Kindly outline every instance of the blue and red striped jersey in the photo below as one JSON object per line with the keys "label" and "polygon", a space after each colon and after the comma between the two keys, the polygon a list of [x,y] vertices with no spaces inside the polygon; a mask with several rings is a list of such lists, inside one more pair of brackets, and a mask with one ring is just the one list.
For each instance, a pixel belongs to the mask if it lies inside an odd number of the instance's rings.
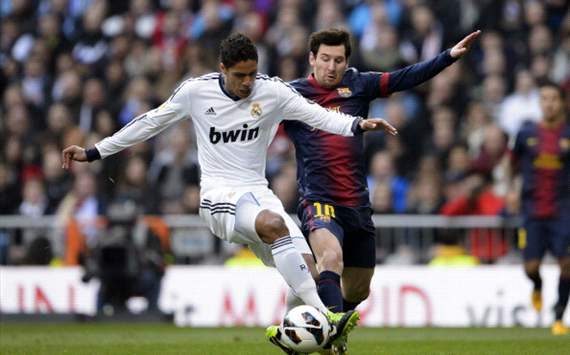
{"label": "blue and red striped jersey", "polygon": [[[298,121],[283,121],[284,128],[296,147],[297,175],[301,199],[351,207],[366,206],[370,203],[366,180],[363,153],[364,148],[362,133],[351,137],[344,137],[318,130]],[[379,97],[385,97],[395,92],[409,89],[433,77],[455,61],[446,50],[431,60],[412,65],[393,72],[360,72],[354,68],[348,68],[339,84],[333,88],[325,88],[320,86],[313,76],[291,82],[291,84],[300,94],[324,107],[351,115],[367,117],[370,102]]]}
{"label": "blue and red striped jersey", "polygon": [[541,123],[527,122],[523,126],[517,136],[511,154],[515,162],[519,167],[523,177],[522,200],[523,215],[538,218],[544,218],[561,217],[570,218],[570,125],[566,123],[561,124],[557,127],[551,128],[546,127]]}

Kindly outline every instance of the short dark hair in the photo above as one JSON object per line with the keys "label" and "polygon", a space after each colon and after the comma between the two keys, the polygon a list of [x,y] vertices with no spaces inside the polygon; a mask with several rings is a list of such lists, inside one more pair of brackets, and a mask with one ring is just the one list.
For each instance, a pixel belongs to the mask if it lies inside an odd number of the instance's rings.
{"label": "short dark hair", "polygon": [[240,62],[250,60],[258,61],[258,55],[256,47],[248,37],[240,33],[234,33],[223,40],[220,45],[220,62],[227,68],[229,68]]}
{"label": "short dark hair", "polygon": [[345,30],[336,28],[331,28],[315,32],[311,34],[309,40],[309,47],[311,52],[316,56],[320,47],[322,44],[331,46],[345,45],[345,56],[347,60],[350,56],[351,52],[351,37],[349,32]]}
{"label": "short dark hair", "polygon": [[542,79],[544,80],[539,80],[538,85],[539,88],[549,87],[553,88],[557,90],[559,94],[561,99],[564,100],[565,98],[565,93],[561,86],[556,83],[552,81],[547,79]]}

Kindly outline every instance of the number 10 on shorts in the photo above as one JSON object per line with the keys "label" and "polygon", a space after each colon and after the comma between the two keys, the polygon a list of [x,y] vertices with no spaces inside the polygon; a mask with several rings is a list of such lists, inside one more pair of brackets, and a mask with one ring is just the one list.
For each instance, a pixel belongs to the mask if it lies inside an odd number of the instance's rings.
{"label": "number 10 on shorts", "polygon": [[336,218],[334,208],[332,205],[326,204],[322,204],[319,202],[314,202],[313,204],[315,208],[315,217],[324,218],[322,217],[329,218]]}

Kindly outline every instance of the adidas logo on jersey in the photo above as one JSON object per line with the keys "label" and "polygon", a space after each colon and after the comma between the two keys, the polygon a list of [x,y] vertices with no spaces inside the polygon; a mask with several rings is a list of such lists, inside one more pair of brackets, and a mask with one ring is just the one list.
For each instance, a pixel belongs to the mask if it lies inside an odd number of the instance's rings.
{"label": "adidas logo on jersey", "polygon": [[259,134],[259,127],[251,129],[247,129],[249,125],[245,124],[242,127],[245,129],[241,129],[226,131],[216,131],[215,127],[210,127],[209,137],[211,144],[217,144],[218,142],[229,143],[240,141],[249,141],[257,138]]}
{"label": "adidas logo on jersey", "polygon": [[205,113],[205,115],[216,115],[216,113],[213,107],[210,107]]}

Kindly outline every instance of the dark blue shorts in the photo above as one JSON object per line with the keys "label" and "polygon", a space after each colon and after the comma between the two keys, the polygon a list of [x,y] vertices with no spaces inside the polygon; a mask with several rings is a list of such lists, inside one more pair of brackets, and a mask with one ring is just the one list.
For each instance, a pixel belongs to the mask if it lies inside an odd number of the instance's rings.
{"label": "dark blue shorts", "polygon": [[316,202],[302,201],[299,207],[298,213],[301,224],[301,228],[306,238],[308,238],[310,232],[321,228],[325,228],[337,237],[342,247],[344,267],[351,267],[374,268],[376,263],[375,228],[371,218],[372,214],[372,210],[368,207],[362,207],[354,208],[339,206]]}
{"label": "dark blue shorts", "polygon": [[570,256],[570,218],[564,218],[540,219],[529,218],[525,218],[523,227],[519,232],[519,246],[523,251],[523,257],[525,261],[531,260],[542,259],[547,250],[551,252],[553,256],[557,258]]}

